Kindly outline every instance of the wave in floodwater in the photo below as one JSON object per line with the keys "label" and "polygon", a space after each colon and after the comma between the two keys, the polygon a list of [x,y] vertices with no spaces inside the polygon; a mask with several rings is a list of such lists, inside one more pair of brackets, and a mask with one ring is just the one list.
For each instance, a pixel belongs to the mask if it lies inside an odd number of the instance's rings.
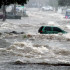
{"label": "wave in floodwater", "polygon": [[4,48],[0,48],[0,55],[4,55],[9,56],[9,55],[13,57],[15,56],[19,58],[15,60],[15,62],[19,61],[25,63],[48,63],[55,64],[59,63],[70,64],[70,49],[68,49],[61,47],[56,46],[42,45],[38,45],[34,44],[29,41],[26,41],[22,42],[13,42],[15,43],[10,46],[11,47]]}
{"label": "wave in floodwater", "polygon": [[[25,30],[28,32],[26,33],[31,32],[30,34],[30,38],[29,36],[28,38],[26,34],[27,40],[28,41],[24,40],[21,42],[19,42],[19,39],[18,41],[13,43],[13,44],[8,47],[4,48],[0,48],[0,53],[1,57],[2,55],[6,56],[17,57],[15,60],[14,58],[15,62],[30,63],[43,63],[58,64],[58,63],[65,64],[70,64],[70,50],[69,45],[62,45],[58,44],[61,42],[65,42],[64,43],[68,41],[69,43],[70,39],[70,33],[64,34],[54,34],[48,35],[48,34],[46,35],[42,34],[44,35],[38,34],[38,33],[34,35],[33,33],[36,28],[34,28],[32,31],[32,26],[35,27],[37,27],[34,25],[25,25],[25,27],[22,23],[22,25],[19,24],[15,25],[12,23],[8,24],[10,23],[6,23],[2,24],[0,29],[1,33],[3,30],[4,32],[8,30],[10,30],[7,32],[15,30],[20,31],[25,29]],[[4,36],[4,38],[14,38],[17,39],[15,35],[14,37],[13,35],[10,37],[10,35],[6,36],[8,35]],[[48,25],[55,25],[53,24],[55,23],[52,22],[48,23]],[[39,44],[36,44],[35,41],[38,42],[39,40]],[[69,29],[69,26],[66,26],[67,29]],[[28,26],[30,29],[29,30],[31,31],[28,31]],[[42,44],[42,41],[46,41],[44,42],[43,43],[45,44]],[[34,42],[33,42],[30,40],[34,40]],[[57,42],[55,45],[55,41]],[[57,26],[59,26],[58,23]],[[50,40],[48,41],[45,40]],[[19,30],[20,28],[21,30]],[[31,29],[30,27],[31,26]],[[23,36],[24,38],[24,35]],[[18,37],[20,36],[17,36]],[[9,43],[9,40],[8,41]]]}

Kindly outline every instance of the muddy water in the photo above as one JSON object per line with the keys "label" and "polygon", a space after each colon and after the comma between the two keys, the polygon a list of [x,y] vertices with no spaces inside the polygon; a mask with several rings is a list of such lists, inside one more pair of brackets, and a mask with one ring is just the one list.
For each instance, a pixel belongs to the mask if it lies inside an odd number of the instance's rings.
{"label": "muddy water", "polygon": [[[2,38],[0,42],[2,42],[2,44],[0,44],[1,45],[2,45],[0,49],[0,69],[2,70],[6,69],[4,70],[24,70],[22,69],[29,70],[29,69],[32,70],[30,69],[37,70],[35,69],[42,70],[49,70],[47,69],[52,70],[50,69],[55,70],[68,70],[70,67],[69,68],[70,62],[70,40],[69,38],[65,38],[63,34],[62,38],[61,35],[41,35],[39,34],[35,35],[21,34],[16,34],[8,35],[10,34],[5,34],[1,36],[3,37]],[[29,64],[24,64],[27,63]],[[24,36],[26,35],[26,37]],[[38,64],[39,63],[41,64]]]}
{"label": "muddy water", "polygon": [[[23,67],[26,70],[30,69],[29,68],[34,70],[38,69],[39,70],[49,70],[47,69],[52,70],[59,70],[57,69],[64,70],[68,70],[70,68],[69,66],[65,67],[66,66],[60,66],[60,69],[59,66],[56,66],[55,68],[54,64],[59,64],[64,65],[62,64],[69,65],[70,65],[70,30],[69,26],[70,28],[69,20],[62,19],[62,15],[57,14],[53,13],[43,12],[40,11],[39,13],[35,12],[29,12],[28,10],[29,16],[28,18],[23,18],[20,20],[6,20],[6,22],[1,22],[0,29],[0,33],[1,31],[2,35],[0,35],[0,69],[3,70],[14,70],[12,69],[17,70],[23,70]],[[57,26],[63,29],[69,33],[65,34],[50,34],[52,35],[46,34],[48,35],[44,34],[42,35],[38,33],[38,30],[40,26],[42,26],[43,25],[48,25]],[[16,31],[17,33],[18,34],[11,33],[12,31]],[[19,34],[22,32],[24,32],[23,34]],[[25,65],[24,63],[29,63]],[[38,65],[37,65],[39,62],[40,64]],[[50,67],[49,65],[50,63],[51,65]],[[32,63],[37,63],[37,64],[35,64]],[[39,65],[41,64],[44,64],[43,65]],[[53,16],[56,15],[56,17]],[[44,15],[47,14],[49,15]],[[54,19],[57,18],[56,20]],[[65,21],[66,23],[63,22]],[[47,64],[48,66],[46,67]],[[57,16],[58,15],[60,16]],[[52,18],[53,17],[55,18]],[[31,64],[30,63],[31,63],[33,64]]]}

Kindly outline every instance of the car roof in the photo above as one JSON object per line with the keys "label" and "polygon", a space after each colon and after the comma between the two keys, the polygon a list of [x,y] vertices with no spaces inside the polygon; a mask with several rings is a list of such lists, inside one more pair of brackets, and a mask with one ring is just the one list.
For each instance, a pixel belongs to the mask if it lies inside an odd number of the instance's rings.
{"label": "car roof", "polygon": [[56,26],[41,26],[44,27],[58,27]]}

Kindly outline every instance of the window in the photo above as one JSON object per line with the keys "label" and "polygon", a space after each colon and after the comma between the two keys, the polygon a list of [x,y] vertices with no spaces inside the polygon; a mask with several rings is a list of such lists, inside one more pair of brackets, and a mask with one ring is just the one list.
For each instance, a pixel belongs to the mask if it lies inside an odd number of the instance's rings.
{"label": "window", "polygon": [[51,27],[45,27],[45,30],[50,31],[51,31]]}
{"label": "window", "polygon": [[53,31],[56,31],[61,32],[63,31],[59,28],[55,27],[53,27]]}
{"label": "window", "polygon": [[70,15],[70,11],[65,13],[67,14],[65,15]]}

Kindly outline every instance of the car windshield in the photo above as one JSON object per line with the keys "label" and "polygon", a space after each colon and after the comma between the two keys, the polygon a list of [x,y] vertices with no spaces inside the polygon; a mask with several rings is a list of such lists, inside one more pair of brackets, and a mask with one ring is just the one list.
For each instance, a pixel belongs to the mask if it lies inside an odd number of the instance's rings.
{"label": "car windshield", "polygon": [[65,15],[70,15],[70,11],[65,13],[67,14]]}
{"label": "car windshield", "polygon": [[43,27],[44,26],[40,27],[39,32],[42,31]]}

